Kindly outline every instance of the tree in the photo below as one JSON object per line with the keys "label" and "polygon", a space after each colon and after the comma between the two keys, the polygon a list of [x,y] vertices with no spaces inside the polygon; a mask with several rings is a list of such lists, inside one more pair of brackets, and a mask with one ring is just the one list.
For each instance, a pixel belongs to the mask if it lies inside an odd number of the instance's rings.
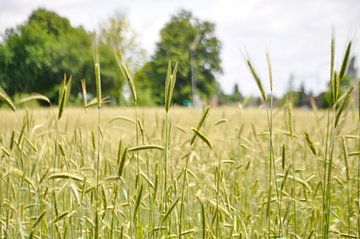
{"label": "tree", "polygon": [[236,82],[233,87],[233,90],[231,94],[227,94],[221,90],[219,92],[217,96],[218,98],[218,102],[220,105],[233,104],[235,103],[238,104],[242,101],[244,100],[244,98],[239,89],[239,86]]}
{"label": "tree", "polygon": [[[352,84],[356,81],[358,69],[356,67],[356,56],[351,56],[348,64],[349,64],[342,79],[340,80],[339,89],[339,95],[341,96],[350,86]],[[320,107],[324,108],[328,108],[332,106],[334,104],[333,100],[333,96],[331,90],[331,85],[329,81],[327,90],[319,95]],[[355,90],[356,92],[356,87]]]}
{"label": "tree", "polygon": [[215,34],[215,25],[207,21],[202,21],[194,17],[191,12],[182,9],[177,15],[173,16],[167,24],[161,29],[160,36],[160,40],[157,44],[155,53],[152,57],[151,61],[145,64],[143,68],[137,74],[136,82],[139,82],[140,88],[146,88],[141,85],[150,85],[152,90],[151,94],[157,103],[163,103],[164,95],[164,84],[169,60],[173,63],[178,62],[179,66],[176,84],[173,97],[175,103],[181,104],[183,100],[192,99],[192,74],[195,79],[195,90],[202,98],[209,99],[218,92],[220,87],[216,79],[216,74],[222,72],[220,56],[221,44]]}
{"label": "tree", "polygon": [[[117,64],[125,63],[127,67],[131,74],[135,74],[140,67],[144,63],[145,59],[145,51],[141,48],[139,42],[138,44],[137,38],[124,14],[117,11],[106,20],[100,24],[99,33],[97,35],[97,39],[100,44],[104,45],[109,46],[112,51],[112,56],[110,56],[111,59],[115,57],[117,61]],[[139,94],[139,104],[144,104],[144,97],[148,97],[144,94]],[[121,92],[119,92],[122,96],[123,90],[121,87]]]}
{"label": "tree", "polygon": [[118,11],[114,11],[116,12],[106,20],[100,24],[98,39],[101,43],[107,45],[113,50],[113,54],[115,54],[122,62],[126,63],[128,67],[132,72],[136,72],[144,62],[145,56],[145,50],[141,48],[135,33],[132,29],[125,15]]}
{"label": "tree", "polygon": [[239,86],[236,82],[234,85],[232,94],[228,96],[228,99],[229,103],[238,103],[243,100],[243,97],[239,89]]}
{"label": "tree", "polygon": [[301,107],[305,106],[306,102],[307,94],[305,90],[305,87],[304,82],[301,82],[300,88],[298,92],[298,102],[295,103],[295,106],[300,107]]}
{"label": "tree", "polygon": [[[32,12],[28,20],[23,24],[11,29],[6,30],[4,40],[4,44],[0,46],[0,85],[3,86],[10,95],[14,95],[18,93],[37,92],[45,94],[55,102],[58,94],[58,86],[62,80],[64,73],[73,76],[73,81],[72,94],[75,98],[81,90],[80,80],[85,78],[89,89],[95,89],[94,74],[94,33],[88,32],[83,27],[73,27],[68,19],[60,16],[54,12],[43,9],[39,9]],[[116,63],[112,47],[105,42],[100,42],[97,46],[101,68],[101,76],[104,95],[109,95],[118,101],[121,97],[124,80]]]}

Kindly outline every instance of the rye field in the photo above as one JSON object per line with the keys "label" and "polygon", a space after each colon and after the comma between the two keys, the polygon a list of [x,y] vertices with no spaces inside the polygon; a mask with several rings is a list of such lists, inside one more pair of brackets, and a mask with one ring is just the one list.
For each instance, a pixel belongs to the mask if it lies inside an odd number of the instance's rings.
{"label": "rye field", "polygon": [[360,127],[357,109],[351,103],[341,115],[335,128],[336,111],[304,110],[294,110],[290,107],[271,109],[244,109],[237,107],[206,108],[202,109],[171,108],[167,111],[163,108],[90,108],[86,110],[79,108],[65,108],[60,120],[57,108],[20,109],[14,112],[4,109],[0,110],[0,177],[0,216],[1,238],[323,238],[326,232],[329,238],[357,238],[359,234],[360,154]]}

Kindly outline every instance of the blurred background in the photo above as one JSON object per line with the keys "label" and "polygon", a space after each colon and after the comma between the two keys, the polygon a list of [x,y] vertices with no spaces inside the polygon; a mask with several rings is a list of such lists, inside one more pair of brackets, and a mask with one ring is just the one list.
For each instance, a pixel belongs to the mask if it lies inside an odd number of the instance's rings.
{"label": "blurred background", "polygon": [[64,73],[73,76],[73,83],[71,101],[76,105],[81,103],[81,80],[85,79],[89,92],[95,92],[94,75],[94,60],[99,59],[101,66],[101,72],[104,95],[110,96],[110,102],[115,105],[129,105],[129,89],[118,67],[119,62],[125,62],[134,76],[141,105],[162,105],[164,100],[164,83],[168,62],[178,62],[179,70],[177,82],[174,93],[174,103],[180,105],[197,105],[201,102],[210,102],[214,105],[225,104],[238,104],[246,99],[253,104],[257,104],[259,95],[257,87],[246,66],[243,55],[247,55],[255,65],[268,93],[269,88],[265,52],[269,52],[272,60],[274,79],[274,92],[277,104],[281,105],[290,94],[295,106],[308,107],[312,98],[321,107],[327,107],[329,103],[328,83],[329,79],[330,49],[331,34],[335,36],[336,67],[340,67],[348,42],[352,41],[352,48],[347,76],[343,83],[344,88],[358,79],[360,66],[358,58],[360,51],[359,41],[360,1],[356,0],[275,1],[257,0],[242,1],[234,0],[189,0],[173,1],[157,0],[151,1],[140,0],[126,1],[104,0],[100,1],[86,0],[54,0],[50,1],[38,0],[0,0],[0,86],[11,96],[15,98],[34,92],[45,94],[53,100],[57,100],[59,83],[62,81]]}

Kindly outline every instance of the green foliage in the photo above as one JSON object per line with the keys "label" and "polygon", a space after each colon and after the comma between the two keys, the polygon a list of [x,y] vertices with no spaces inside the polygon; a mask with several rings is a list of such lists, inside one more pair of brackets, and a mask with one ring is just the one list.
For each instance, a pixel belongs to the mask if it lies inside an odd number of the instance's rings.
{"label": "green foliage", "polygon": [[331,92],[329,91],[324,92],[321,96],[320,107],[323,108],[329,108],[332,104],[332,99]]}
{"label": "green foliage", "polygon": [[98,37],[101,43],[110,47],[121,62],[126,63],[129,69],[132,74],[141,67],[139,66],[144,64],[145,57],[145,50],[140,47],[140,44],[137,39],[137,35],[133,32],[131,27],[125,15],[119,12],[116,12],[105,21],[101,23]]}
{"label": "green foliage", "polygon": [[333,65],[334,63],[335,52],[334,51],[335,44],[332,38],[331,63],[331,77],[330,81],[328,85],[328,89],[320,96],[320,106],[323,108],[327,108],[334,105],[344,92],[355,82],[357,75],[357,70],[355,66],[355,62],[356,58],[355,56],[350,57],[350,53],[352,44],[351,40],[348,44],[343,58],[343,59],[339,73],[336,72]]}
{"label": "green foliage", "polygon": [[218,95],[218,99],[220,104],[232,104],[236,103],[237,104],[244,100],[244,98],[239,89],[239,87],[237,83],[235,83],[233,88],[233,92],[230,94],[225,94],[224,92],[220,91],[220,93]]}
{"label": "green foliage", "polygon": [[[58,86],[62,79],[63,74],[66,73],[73,76],[73,85],[71,93],[73,97],[77,97],[81,90],[81,86],[80,81],[85,78],[88,79],[88,88],[95,89],[93,57],[94,59],[93,34],[80,27],[72,27],[69,20],[60,16],[54,12],[48,11],[44,9],[39,9],[34,11],[25,23],[14,28],[7,30],[4,39],[4,44],[0,46],[0,85],[4,87],[10,96],[20,93],[38,92],[47,95],[51,100],[56,101],[58,96]],[[104,94],[110,96],[118,102],[121,97],[123,82],[124,82],[118,69],[114,57],[112,48],[103,42],[100,42],[97,46],[102,69],[101,76]]]}
{"label": "green foliage", "polygon": [[135,73],[134,78],[137,85],[138,99],[139,106],[140,105],[152,106],[158,104],[160,100],[160,99],[156,98],[155,95],[154,91],[160,93],[156,89],[152,88],[155,83],[150,80],[156,78],[156,74],[153,62],[146,62],[143,67]]}
{"label": "green foliage", "polygon": [[163,27],[160,33],[160,40],[157,44],[156,51],[150,62],[146,63],[142,69],[137,73],[138,80],[141,88],[146,89],[149,85],[152,89],[152,94],[155,102],[163,104],[165,83],[168,61],[179,62],[179,70],[177,76],[177,83],[174,90],[173,101],[178,104],[181,104],[183,100],[192,98],[191,79],[192,74],[191,69],[191,61],[194,69],[193,75],[196,80],[195,88],[197,93],[203,98],[209,98],[218,92],[219,88],[219,84],[217,83],[215,74],[222,72],[220,56],[221,44],[215,34],[215,25],[207,21],[201,21],[193,16],[190,11],[181,10],[177,15],[173,16],[169,22]]}
{"label": "green foliage", "polygon": [[286,92],[284,96],[279,100],[278,105],[282,107],[287,105],[290,102],[293,106],[298,107],[299,107],[303,106],[301,98],[302,93],[299,91],[289,91],[291,92]]}
{"label": "green foliage", "polygon": [[[330,83],[327,90],[328,91],[323,92],[319,97],[320,97],[320,107],[323,108],[327,108],[331,107],[334,103],[332,96]],[[346,89],[350,87],[355,78],[350,76],[349,74],[345,74],[342,79],[339,83],[339,90],[338,94],[341,95],[345,92]]]}

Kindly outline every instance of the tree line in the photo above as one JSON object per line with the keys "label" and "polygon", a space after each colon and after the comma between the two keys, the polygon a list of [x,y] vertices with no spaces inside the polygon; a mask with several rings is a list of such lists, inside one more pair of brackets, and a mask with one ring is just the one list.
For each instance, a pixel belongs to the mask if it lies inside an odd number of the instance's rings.
{"label": "tree line", "polygon": [[174,94],[174,102],[179,105],[192,98],[191,79],[196,75],[194,91],[204,99],[208,99],[218,93],[220,86],[216,79],[216,74],[222,72],[220,56],[221,44],[215,34],[215,24],[195,18],[190,11],[180,10],[160,31],[161,40],[157,43],[155,54],[146,62],[144,52],[138,44],[136,36],[132,31],[124,15],[117,13],[102,23],[97,32],[90,32],[81,27],[73,27],[69,20],[52,11],[44,9],[34,10],[26,22],[14,28],[7,29],[3,37],[3,41],[0,45],[0,85],[9,95],[14,97],[33,92],[45,94],[52,100],[57,101],[58,87],[63,78],[63,74],[72,75],[73,81],[70,98],[75,103],[81,90],[81,80],[85,79],[88,88],[95,89],[94,72],[94,62],[96,58],[101,64],[101,76],[104,94],[110,97],[113,104],[127,104],[126,93],[126,80],[122,75],[118,65],[125,62],[134,76],[139,96],[139,104],[146,105],[163,104],[164,81],[168,62],[179,62],[179,69]]}
{"label": "tree line", "polygon": [[[164,83],[169,61],[178,63],[177,82],[175,86],[173,98],[175,104],[186,105],[190,103],[195,96],[207,102],[215,98],[219,104],[226,104],[245,101],[237,84],[231,94],[224,94],[216,77],[222,73],[220,53],[222,45],[215,33],[215,23],[201,20],[193,15],[190,11],[180,10],[163,26],[160,32],[160,39],[157,43],[154,54],[147,60],[145,51],[141,48],[136,35],[132,30],[124,14],[116,13],[101,24],[97,31],[87,31],[81,26],[73,27],[68,19],[59,15],[55,12],[40,8],[32,12],[27,21],[13,28],[7,29],[3,35],[3,40],[0,44],[0,86],[12,97],[16,98],[34,92],[42,93],[50,98],[53,103],[57,101],[59,85],[65,75],[72,76],[73,82],[70,95],[70,101],[74,104],[81,102],[80,96],[82,79],[86,81],[88,89],[95,89],[95,81],[94,62],[98,61],[101,66],[102,89],[104,94],[110,97],[110,102],[117,105],[128,105],[126,80],[119,69],[119,64],[125,63],[134,77],[138,94],[138,104],[143,105],[159,105],[164,104]],[[278,100],[279,104],[285,99],[291,98],[296,101],[295,105],[302,106],[306,104],[305,99],[307,95],[302,87],[299,91],[289,90],[283,98]],[[321,98],[321,105],[328,106],[326,102],[327,92]],[[256,104],[255,98],[251,101]]]}

